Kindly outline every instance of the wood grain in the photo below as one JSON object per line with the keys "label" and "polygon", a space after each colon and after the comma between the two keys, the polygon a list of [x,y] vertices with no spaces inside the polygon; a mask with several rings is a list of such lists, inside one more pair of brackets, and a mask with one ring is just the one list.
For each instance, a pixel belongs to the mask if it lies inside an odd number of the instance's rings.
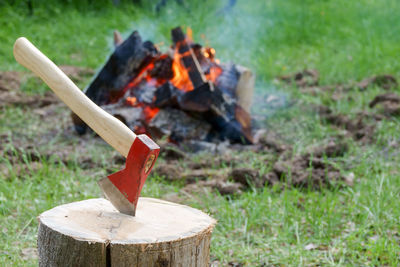
{"label": "wood grain", "polygon": [[216,222],[208,215],[198,210],[186,206],[151,198],[139,198],[136,217],[120,214],[106,199],[92,199],[59,206],[45,212],[39,216],[39,231],[38,238],[39,266],[200,266],[209,266],[209,255],[212,230]]}
{"label": "wood grain", "polygon": [[253,72],[249,69],[245,67],[238,65],[236,66],[240,74],[240,77],[238,83],[236,87],[236,93],[238,104],[245,110],[250,114],[251,105],[252,105],[254,87],[255,83],[255,76]]}

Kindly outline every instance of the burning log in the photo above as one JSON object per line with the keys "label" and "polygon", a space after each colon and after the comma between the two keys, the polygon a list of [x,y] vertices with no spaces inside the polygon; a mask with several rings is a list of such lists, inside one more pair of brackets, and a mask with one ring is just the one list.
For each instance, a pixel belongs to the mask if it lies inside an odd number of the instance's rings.
{"label": "burning log", "polygon": [[[198,44],[194,44],[179,27],[171,31],[175,51],[173,55],[163,54],[158,51],[150,41],[143,42],[137,32],[133,32],[129,38],[121,43],[121,37],[119,33],[114,34],[116,48],[114,52],[86,91],[87,95],[96,103],[100,105],[137,132],[151,134],[157,137],[166,136],[173,142],[187,141],[189,139],[208,140],[227,140],[238,143],[252,143],[250,108],[254,81],[254,77],[248,69],[231,64],[220,64],[215,58],[215,50],[211,48],[204,48]],[[81,134],[83,128],[79,121],[74,120],[76,129]]]}
{"label": "burning log", "polygon": [[169,82],[166,82],[160,87],[156,90],[155,95],[155,100],[154,105],[159,108],[168,107],[177,107],[178,105],[178,98],[182,97],[183,92],[175,87]]}
{"label": "burning log", "polygon": [[180,106],[183,110],[190,111],[200,112],[203,119],[209,122],[213,127],[214,137],[222,140],[227,139],[234,142],[245,143],[252,143],[251,128],[251,121],[250,117],[245,110],[235,103],[235,101],[222,93],[217,87],[211,87],[206,85],[186,93],[181,98],[179,102]]}
{"label": "burning log", "polygon": [[143,65],[150,61],[153,56],[157,55],[158,52],[152,43],[148,41],[143,42],[138,32],[134,31],[124,42],[117,46],[114,52],[110,57],[100,72],[86,90],[86,95],[97,104],[102,105],[111,103],[123,96],[125,85],[134,77],[138,75],[140,70]]}
{"label": "burning log", "polygon": [[[215,129],[220,133],[218,137],[226,137],[235,142],[251,143],[252,141],[250,126],[251,122],[250,116],[245,115],[246,111],[240,108],[236,103],[231,94],[225,94],[217,87],[205,78],[202,72],[200,64],[192,50],[188,45],[187,40],[180,27],[172,29],[172,38],[175,44],[177,50],[189,74],[190,79],[195,89],[185,93],[181,98],[179,102],[180,106],[183,110],[201,112],[207,112],[204,117],[208,121],[212,124]],[[239,115],[240,120],[237,120],[235,114]],[[227,92],[233,89],[228,87]]]}
{"label": "burning log", "polygon": [[171,141],[176,142],[180,142],[193,139],[198,140],[204,140],[207,136],[211,128],[210,124],[203,120],[196,119],[188,115],[184,112],[177,109],[167,108],[159,111],[156,116],[152,119],[148,125],[149,132],[153,137],[160,138],[163,136],[168,136]]}
{"label": "burning log", "polygon": [[131,129],[133,129],[137,132],[141,132],[140,129],[144,127],[142,122],[143,120],[142,113],[143,115],[143,109],[140,107],[138,107],[122,106],[118,104],[110,104],[112,105],[103,106],[103,109],[112,115],[120,120]]}
{"label": "burning log", "polygon": [[215,82],[215,85],[219,88],[225,93],[229,95],[230,97],[235,98],[235,94],[240,76],[240,74],[237,67],[233,64],[227,64],[222,66],[224,71],[218,77]]}
{"label": "burning log", "polygon": [[189,76],[194,88],[197,88],[201,86],[206,83],[206,79],[201,71],[201,67],[198,61],[191,48],[190,48],[185,35],[179,26],[171,31],[172,39],[177,50],[178,54],[182,61],[185,68],[187,69]]}

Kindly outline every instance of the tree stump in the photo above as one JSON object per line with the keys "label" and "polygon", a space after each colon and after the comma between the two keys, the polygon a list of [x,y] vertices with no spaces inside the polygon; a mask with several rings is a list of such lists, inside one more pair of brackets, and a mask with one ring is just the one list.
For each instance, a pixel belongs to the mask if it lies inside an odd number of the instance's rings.
{"label": "tree stump", "polygon": [[193,266],[208,266],[211,234],[216,221],[206,214],[198,210],[182,205],[156,199],[142,197],[139,200],[135,217],[122,214],[117,211],[107,199],[98,198],[58,206],[39,215],[38,249],[39,253],[39,266]]}

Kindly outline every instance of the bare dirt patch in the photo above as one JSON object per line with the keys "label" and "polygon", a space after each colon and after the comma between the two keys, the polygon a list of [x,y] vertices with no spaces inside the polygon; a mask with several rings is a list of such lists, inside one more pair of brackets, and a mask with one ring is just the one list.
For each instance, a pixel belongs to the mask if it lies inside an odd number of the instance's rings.
{"label": "bare dirt patch", "polygon": [[331,141],[327,146],[317,148],[306,154],[297,156],[291,159],[283,160],[276,162],[273,167],[271,172],[267,174],[270,180],[276,181],[280,180],[285,182],[287,186],[306,188],[319,189],[322,187],[330,187],[337,184],[339,182],[344,182],[352,186],[352,182],[349,178],[342,175],[340,170],[332,164],[331,158],[340,157],[347,151],[347,144],[335,141]]}
{"label": "bare dirt patch", "polygon": [[[11,106],[15,106],[15,105],[33,108],[41,108],[59,102],[56,96],[51,92],[47,92],[43,95],[35,95],[27,94],[20,90],[22,83],[29,77],[33,75],[14,71],[4,71],[0,73],[0,107]],[[91,69],[73,66],[59,66],[70,78],[76,82],[82,81],[84,79],[95,73]]]}
{"label": "bare dirt patch", "polygon": [[5,72],[0,72],[0,92],[3,91],[17,90],[20,88],[21,82],[21,77],[22,77],[21,73],[14,71],[3,71]]}
{"label": "bare dirt patch", "polygon": [[17,91],[8,91],[0,93],[0,108],[6,106],[28,106],[31,108],[42,108],[52,104],[59,103],[59,101],[51,92],[46,92],[43,96],[35,95],[27,95],[21,92]]}
{"label": "bare dirt patch", "polygon": [[399,116],[400,114],[400,96],[394,93],[388,93],[384,94],[381,94],[377,96],[369,103],[369,108],[373,108],[377,106],[381,106],[383,110],[383,114],[389,117],[394,116]]}
{"label": "bare dirt patch", "polygon": [[317,70],[309,69],[305,69],[305,70],[290,74],[278,77],[278,80],[280,80],[286,83],[290,84],[294,84],[299,87],[313,87],[318,85],[319,83],[319,73]]}
{"label": "bare dirt patch", "polygon": [[375,124],[369,124],[367,120],[381,120],[382,117],[369,114],[364,112],[356,114],[354,119],[347,115],[338,113],[334,113],[331,109],[325,106],[320,106],[316,108],[319,114],[322,121],[330,124],[338,128],[345,130],[347,136],[351,137],[355,140],[360,141],[364,143],[369,143],[373,141],[375,129]]}
{"label": "bare dirt patch", "polygon": [[94,75],[95,71],[94,70],[89,68],[81,67],[66,65],[62,65],[58,67],[69,77],[69,78],[75,82],[80,82],[84,80],[84,79],[93,75]]}
{"label": "bare dirt patch", "polygon": [[357,87],[364,90],[372,86],[377,86],[382,88],[386,90],[390,90],[393,89],[398,86],[398,83],[395,77],[391,75],[387,74],[382,74],[384,75],[378,75],[367,78],[358,83],[357,82]]}
{"label": "bare dirt patch", "polygon": [[253,188],[263,188],[266,186],[271,186],[278,185],[303,188],[319,189],[323,187],[332,187],[338,184],[343,184],[352,185],[352,177],[343,175],[341,170],[334,165],[335,160],[344,156],[348,149],[347,144],[340,140],[330,140],[327,145],[310,148],[308,152],[304,154],[289,158],[291,150],[290,146],[286,145],[281,141],[267,137],[272,135],[265,135],[269,142],[263,142],[258,151],[254,153],[254,157],[263,157],[266,153],[274,155],[265,164],[272,164],[271,170],[266,173],[254,168],[244,167],[243,162],[246,162],[242,155],[235,155],[234,157],[223,155],[216,155],[211,158],[207,156],[196,161],[190,161],[190,154],[183,160],[170,160],[157,163],[154,173],[162,177],[167,181],[174,182],[178,181],[184,184],[182,191],[186,194],[200,193],[206,190],[213,190],[218,192],[222,195],[240,194],[244,191]]}
{"label": "bare dirt patch", "polygon": [[[42,95],[27,94],[21,90],[21,86],[28,77],[33,77],[28,73],[9,71],[0,72],[0,109],[12,106],[20,106],[30,116],[24,122],[24,128],[12,128],[12,123],[7,133],[0,134],[0,154],[10,163],[23,169],[26,163],[31,170],[37,170],[36,166],[43,160],[53,160],[68,165],[77,161],[74,156],[78,155],[81,166],[83,168],[99,167],[102,163],[94,162],[89,155],[88,151],[93,141],[87,139],[97,139],[89,135],[86,137],[78,138],[69,126],[69,111],[52,92],[48,91]],[[85,77],[94,73],[92,70],[73,66],[61,66],[62,69],[68,76],[76,81],[84,79]],[[62,143],[55,146],[49,145],[60,135]],[[25,127],[35,129],[34,134],[23,131]],[[87,143],[87,145],[76,146],[77,141],[80,143]],[[6,177],[10,172],[5,169],[4,173]],[[21,173],[16,167],[16,174]]]}
{"label": "bare dirt patch", "polygon": [[375,75],[364,79],[358,82],[350,82],[346,84],[342,83],[338,84],[319,86],[319,80],[320,76],[318,71],[313,69],[306,69],[299,72],[277,77],[278,80],[288,84],[294,84],[305,92],[309,92],[324,91],[333,90],[337,91],[344,92],[348,91],[354,88],[357,88],[361,90],[365,90],[370,87],[375,86],[388,90],[394,89],[399,85],[395,77],[389,74]]}
{"label": "bare dirt patch", "polygon": [[209,189],[218,191],[221,195],[226,195],[241,194],[243,186],[239,183],[230,182],[225,179],[210,179],[212,180],[201,181],[191,184],[185,186],[182,190],[183,191],[187,193],[193,194],[194,193],[203,193],[206,188]]}

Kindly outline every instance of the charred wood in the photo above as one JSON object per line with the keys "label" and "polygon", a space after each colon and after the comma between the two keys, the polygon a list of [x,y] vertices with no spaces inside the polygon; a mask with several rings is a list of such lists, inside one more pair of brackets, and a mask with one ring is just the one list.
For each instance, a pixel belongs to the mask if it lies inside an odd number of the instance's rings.
{"label": "charred wood", "polygon": [[[251,128],[247,127],[243,125],[237,120],[232,118],[228,119],[226,117],[204,114],[208,118],[208,122],[213,126],[212,130],[208,136],[207,140],[212,141],[216,139],[219,140],[228,140],[233,143],[249,144],[253,143],[251,132]],[[241,108],[238,105],[237,108]]]}
{"label": "charred wood", "polygon": [[172,58],[168,56],[167,56],[156,59],[154,62],[154,67],[151,71],[150,74],[153,78],[162,79],[168,80],[173,78],[174,74],[172,68]]}
{"label": "charred wood", "polygon": [[179,100],[179,104],[182,109],[188,111],[205,112],[210,110],[212,105],[219,107],[223,104],[223,99],[222,94],[219,90],[215,90],[212,83],[204,83],[199,87],[197,87],[193,90],[185,93]]}
{"label": "charred wood", "polygon": [[119,98],[123,92],[124,87],[131,79],[137,75],[141,68],[152,59],[150,58],[158,53],[156,49],[152,43],[148,41],[143,43],[138,31],[134,31],[126,40],[117,47],[104,66],[90,85],[85,92],[87,96],[97,104],[102,105],[111,103],[114,100]]}
{"label": "charred wood", "polygon": [[225,65],[223,69],[224,69],[220,76],[217,79],[215,85],[219,88],[225,93],[229,95],[231,96],[229,97],[235,98],[236,91],[240,75],[235,65],[233,64],[228,64],[230,65]]}
{"label": "charred wood", "polygon": [[208,137],[210,138],[215,137],[221,140],[227,139],[233,142],[238,142],[247,144],[252,143],[251,130],[251,121],[250,116],[244,109],[237,105],[235,100],[228,95],[223,93],[218,87],[213,87],[212,83],[207,83],[202,86],[186,93],[180,98],[179,103],[181,109],[191,112],[191,115],[197,116],[192,112],[202,113],[201,116],[213,126],[213,134]]}
{"label": "charred wood", "polygon": [[202,71],[199,63],[193,51],[187,42],[187,38],[179,26],[171,31],[172,39],[174,43],[177,48],[177,50],[181,57],[182,62],[185,67],[188,71],[189,77],[192,83],[194,88],[199,87],[206,82],[206,80]]}
{"label": "charred wood", "polygon": [[[117,31],[114,35],[116,47],[114,52],[89,86],[86,91],[89,98],[125,123],[128,127],[135,131],[146,132],[156,138],[167,136],[169,141],[180,142],[189,140],[218,141],[224,140],[234,143],[241,143],[248,144],[253,143],[251,124],[250,109],[254,83],[254,75],[250,70],[233,64],[219,64],[214,60],[215,50],[211,48],[203,48],[198,44],[193,44],[179,27],[172,30],[172,36],[175,46],[175,54],[181,61],[177,62],[175,57],[169,54],[161,54],[151,42],[143,42],[138,32],[133,32],[125,42]],[[87,128],[84,123],[73,117],[75,126],[78,133],[83,134]],[[173,80],[176,70],[184,78],[182,83]],[[186,84],[193,88],[186,89],[182,84]]]}
{"label": "charred wood", "polygon": [[153,104],[155,106],[159,108],[170,107],[177,107],[179,106],[178,102],[178,98],[180,98],[183,94],[183,92],[175,87],[169,82],[166,82],[155,91],[155,100]]}
{"label": "charred wood", "polygon": [[71,118],[74,125],[74,128],[78,135],[84,135],[87,131],[88,126],[86,124],[83,120],[78,117],[75,113],[71,112]]}
{"label": "charred wood", "polygon": [[156,87],[143,81],[136,89],[130,92],[126,93],[125,98],[130,96],[134,96],[137,100],[138,102],[150,105],[154,102],[154,99],[155,93],[157,89]]}
{"label": "charred wood", "polygon": [[125,106],[121,104],[112,104],[108,105],[102,106],[103,109],[112,115],[120,120],[131,129],[134,130],[139,127],[143,127],[142,120],[143,122],[143,110],[141,107],[137,107]]}
{"label": "charred wood", "polygon": [[165,136],[169,137],[170,140],[176,142],[181,142],[185,140],[195,139],[196,140],[204,140],[211,129],[211,125],[206,122],[202,120],[198,120],[188,115],[184,112],[177,109],[167,108],[159,111],[155,117],[150,121],[148,129],[151,135],[151,136],[161,138],[159,137]]}

